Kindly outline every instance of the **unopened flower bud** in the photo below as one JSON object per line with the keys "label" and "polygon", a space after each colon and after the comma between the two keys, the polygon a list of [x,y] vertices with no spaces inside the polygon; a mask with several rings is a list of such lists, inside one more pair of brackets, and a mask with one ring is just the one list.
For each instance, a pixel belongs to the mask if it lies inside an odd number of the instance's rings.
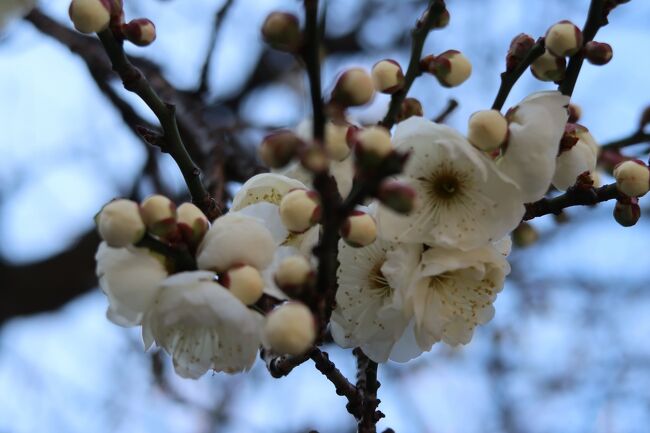
{"label": "unopened flower bud", "polygon": [[162,195],[153,195],[144,200],[141,204],[140,208],[142,219],[148,230],[152,235],[165,238],[176,231],[176,219],[177,215],[176,206],[170,199]]}
{"label": "unopened flower bud", "polygon": [[387,94],[392,94],[400,90],[404,85],[405,78],[401,66],[394,60],[387,59],[378,62],[374,65],[371,72],[374,85],[376,90],[379,92]]}
{"label": "unopened flower bud", "polygon": [[279,306],[269,313],[263,332],[263,341],[270,347],[272,351],[278,354],[286,354],[297,356],[305,353],[314,343],[316,336],[316,324],[312,313],[306,305],[296,302],[289,302]]}
{"label": "unopened flower bud", "polygon": [[260,159],[270,168],[281,168],[287,165],[297,154],[300,149],[304,147],[304,142],[294,133],[288,130],[278,130],[266,136],[261,143],[259,150]]}
{"label": "unopened flower bud", "polygon": [[350,154],[350,147],[347,141],[347,134],[349,126],[350,125],[331,122],[327,122],[325,129],[325,151],[329,157],[337,161],[342,161]]}
{"label": "unopened flower bud", "polygon": [[612,59],[613,55],[613,50],[610,44],[600,42],[590,41],[585,45],[584,52],[585,58],[591,63],[595,65],[605,65]]}
{"label": "unopened flower bud", "polygon": [[360,211],[353,211],[347,219],[346,219],[341,227],[340,234],[343,240],[349,245],[356,248],[369,245],[375,241],[377,234],[377,230],[375,220],[367,213]]}
{"label": "unopened flower bud", "polygon": [[137,203],[133,201],[125,199],[117,199],[106,204],[102,209],[98,215],[96,221],[99,233],[101,237],[110,247],[117,248],[125,247],[136,243],[142,239],[146,231],[144,223],[141,216],[139,207]]}
{"label": "unopened flower bud", "polygon": [[424,113],[422,105],[418,99],[412,98],[405,98],[402,103],[399,112],[397,116],[397,122],[403,121],[411,117],[416,116],[422,117]]}
{"label": "unopened flower bud", "polygon": [[383,181],[378,190],[377,197],[381,203],[399,214],[409,214],[414,209],[417,196],[415,189],[408,185],[398,181],[392,180]]}
{"label": "unopened flower bud", "polygon": [[301,233],[306,231],[318,222],[321,216],[321,209],[319,197],[315,191],[310,191],[303,189],[294,189],[285,195],[280,202],[279,210],[281,219],[286,228],[291,232],[296,233]]}
{"label": "unopened flower bud", "polygon": [[613,174],[616,180],[617,189],[622,193],[629,197],[640,197],[646,194],[650,188],[650,172],[647,166],[642,161],[636,160],[628,160],[617,165],[614,169]]}
{"label": "unopened flower bud", "polygon": [[545,38],[545,45],[548,51],[556,56],[561,57],[571,56],[575,54],[582,48],[583,38],[582,33],[579,28],[569,21],[564,20],[557,23],[550,27],[547,32]]}
{"label": "unopened flower bud", "polygon": [[355,148],[355,153],[357,165],[364,167],[375,167],[389,155],[393,150],[390,134],[384,127],[377,126],[370,127],[355,131],[349,131],[348,138]]}
{"label": "unopened flower bud", "polygon": [[530,67],[532,74],[538,79],[542,81],[553,81],[555,82],[560,81],[564,78],[566,67],[566,59],[563,57],[556,57],[547,50],[544,54],[535,60]]}
{"label": "unopened flower bud", "polygon": [[302,35],[299,24],[298,18],[294,14],[279,12],[274,12],[268,15],[262,26],[262,36],[266,43],[276,50],[293,53],[298,51],[302,43]]}
{"label": "unopened flower bud", "polygon": [[230,269],[220,277],[220,283],[225,287],[229,289],[233,295],[246,305],[252,305],[260,299],[263,293],[264,283],[259,271],[254,267],[247,265],[242,265]]}
{"label": "unopened flower bud", "polygon": [[634,226],[640,218],[641,214],[640,208],[638,204],[638,198],[634,197],[628,198],[630,199],[617,200],[613,213],[614,218],[621,226],[626,227]]}
{"label": "unopened flower bud", "polygon": [[308,260],[304,257],[299,255],[295,255],[286,258],[281,262],[276,271],[274,276],[274,280],[276,284],[281,290],[290,295],[301,292],[304,287],[312,284],[315,276],[314,270]]}
{"label": "unopened flower bud", "polygon": [[69,14],[74,26],[79,32],[86,33],[97,33],[107,28],[109,24],[111,9],[110,4],[102,0],[73,0],[70,5],[69,10]]}
{"label": "unopened flower bud", "polygon": [[138,46],[146,46],[151,44],[156,38],[156,29],[154,24],[150,19],[143,18],[133,20],[122,26],[122,31],[127,40]]}
{"label": "unopened flower bud", "polygon": [[475,113],[470,117],[468,125],[468,139],[477,149],[487,152],[494,151],[504,144],[508,136],[508,123],[505,117],[496,109],[479,111]]}
{"label": "unopened flower bud", "polygon": [[345,107],[354,106],[360,106],[370,102],[374,95],[374,87],[372,78],[363,68],[352,68],[343,72],[338,79],[332,93],[331,99],[335,103]]}
{"label": "unopened flower bud", "polygon": [[[440,29],[444,28],[449,24],[450,20],[450,13],[443,4],[443,10],[438,13],[431,24],[430,29]],[[423,13],[417,22],[417,27],[421,28],[427,20],[429,11],[427,8]]]}
{"label": "unopened flower bud", "polygon": [[533,244],[539,239],[539,235],[537,231],[533,226],[526,222],[522,222],[512,233],[512,240],[515,245],[521,248],[529,246]]}
{"label": "unopened flower bud", "polygon": [[192,203],[187,202],[180,205],[177,209],[177,224],[183,238],[191,245],[195,246],[199,244],[209,229],[209,222],[207,218],[201,210],[197,206]]}
{"label": "unopened flower bud", "polygon": [[506,58],[506,69],[509,71],[513,70],[525,57],[533,46],[535,42],[533,38],[525,33],[521,33],[512,39]]}
{"label": "unopened flower bud", "polygon": [[570,103],[568,107],[569,113],[568,123],[574,123],[574,124],[578,122],[582,116],[582,110],[580,106],[576,104],[572,103]]}
{"label": "unopened flower bud", "polygon": [[441,85],[445,87],[455,87],[461,84],[468,79],[472,71],[472,66],[470,62],[460,51],[454,50],[448,50],[435,57],[431,57],[428,63],[428,71],[436,77]]}
{"label": "unopened flower bud", "polygon": [[311,146],[304,148],[300,154],[300,164],[308,171],[315,174],[322,173],[328,169],[330,160],[325,150],[320,145],[311,145]]}

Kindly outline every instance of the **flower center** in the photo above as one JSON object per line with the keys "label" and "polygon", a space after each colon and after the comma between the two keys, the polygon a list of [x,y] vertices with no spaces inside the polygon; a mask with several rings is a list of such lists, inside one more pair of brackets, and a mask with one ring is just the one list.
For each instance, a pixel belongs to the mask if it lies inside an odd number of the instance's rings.
{"label": "flower center", "polygon": [[393,290],[390,286],[386,278],[382,272],[381,269],[385,261],[380,261],[373,267],[368,276],[371,291],[375,294],[382,298],[386,298],[392,296]]}
{"label": "flower center", "polygon": [[452,202],[457,200],[462,197],[467,188],[467,176],[447,164],[444,164],[437,167],[429,177],[418,179],[424,183],[425,188],[429,196],[433,201],[440,202]]}

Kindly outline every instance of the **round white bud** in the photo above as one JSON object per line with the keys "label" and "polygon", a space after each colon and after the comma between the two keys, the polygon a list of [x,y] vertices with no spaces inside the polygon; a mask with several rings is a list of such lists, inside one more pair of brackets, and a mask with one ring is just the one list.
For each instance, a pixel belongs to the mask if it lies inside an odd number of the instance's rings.
{"label": "round white bud", "polygon": [[403,87],[405,80],[401,66],[394,60],[386,59],[388,60],[381,60],[373,66],[371,73],[375,89],[379,92],[388,94],[392,94],[398,91]]}
{"label": "round white bud", "polygon": [[345,106],[358,106],[367,104],[373,98],[375,90],[371,76],[362,68],[351,68],[341,74],[336,84],[332,93],[332,101]]}
{"label": "round white bud", "polygon": [[110,11],[101,0],[73,0],[70,5],[69,10],[69,14],[74,26],[79,32],[88,34],[93,33],[97,33],[107,28],[110,21]]}
{"label": "round white bud", "polygon": [[535,60],[530,67],[532,74],[538,79],[542,81],[559,81],[563,79],[565,74],[566,64],[565,58],[555,56],[547,50],[544,54]]}
{"label": "round white bud", "polygon": [[310,263],[305,257],[298,255],[294,255],[286,258],[281,262],[276,271],[274,277],[275,282],[281,290],[291,290],[302,287],[310,282],[314,276],[314,272]]}
{"label": "round white bud", "polygon": [[264,330],[264,341],[276,354],[287,354],[295,356],[304,354],[314,343],[316,336],[316,328],[314,318],[310,310],[303,304],[295,302],[288,302],[276,308],[268,315]]}
{"label": "round white bud", "polygon": [[486,152],[490,152],[496,150],[507,140],[508,134],[508,123],[504,116],[497,110],[492,109],[476,112],[470,117],[468,125],[468,140],[478,149]]}
{"label": "round white bud", "polygon": [[129,41],[138,46],[146,46],[151,44],[156,38],[156,29],[154,24],[151,20],[144,18],[140,18],[131,21],[122,27],[124,34]]}
{"label": "round white bud", "polygon": [[617,189],[622,193],[630,197],[640,197],[646,194],[650,188],[650,172],[648,168],[643,162],[636,160],[631,160],[620,163],[616,166],[613,172],[616,182]]}
{"label": "round white bud", "polygon": [[583,40],[582,33],[579,28],[569,21],[564,20],[555,24],[548,29],[545,38],[545,46],[550,53],[558,57],[571,56],[575,54],[581,49]]}
{"label": "round white bud", "polygon": [[141,218],[139,206],[136,202],[125,199],[117,199],[105,205],[98,215],[96,220],[99,233],[102,238],[110,247],[117,248],[125,247],[136,243],[142,239],[146,231],[144,223]]}
{"label": "round white bud", "polygon": [[373,126],[357,131],[354,135],[353,141],[355,140],[357,152],[365,154],[371,154],[377,157],[382,158],[386,157],[393,149],[390,133],[385,128],[378,126]]}
{"label": "round white bud", "polygon": [[142,219],[150,233],[156,236],[165,237],[176,231],[176,219],[177,215],[176,206],[170,199],[162,195],[153,195],[144,200],[140,206],[140,210]]}
{"label": "round white bud", "polygon": [[282,222],[288,230],[294,233],[303,233],[314,225],[320,220],[321,212],[320,201],[316,192],[303,189],[294,189],[285,195],[280,202],[279,211]]}
{"label": "round white bud", "polygon": [[177,223],[182,236],[189,242],[194,245],[199,244],[209,228],[209,222],[207,218],[201,210],[197,206],[192,203],[187,202],[180,205],[177,210]]}
{"label": "round white bud", "polygon": [[472,70],[472,65],[468,58],[459,51],[455,50],[449,50],[432,59],[429,65],[429,70],[438,80],[441,85],[445,87],[455,87],[463,83],[470,77]]}
{"label": "round white bud", "polygon": [[252,305],[260,299],[263,293],[264,282],[260,273],[256,268],[248,265],[243,265],[232,268],[222,275],[220,282],[223,286],[229,289],[233,295],[246,305]]}
{"label": "round white bud", "polygon": [[353,247],[363,247],[369,245],[375,241],[377,236],[377,229],[375,221],[369,214],[359,211],[354,211],[345,221],[342,226],[340,232],[341,236],[346,243]]}
{"label": "round white bud", "polygon": [[337,161],[342,161],[350,154],[350,148],[347,142],[346,136],[347,138],[348,125],[328,122],[325,129],[325,149],[329,157]]}

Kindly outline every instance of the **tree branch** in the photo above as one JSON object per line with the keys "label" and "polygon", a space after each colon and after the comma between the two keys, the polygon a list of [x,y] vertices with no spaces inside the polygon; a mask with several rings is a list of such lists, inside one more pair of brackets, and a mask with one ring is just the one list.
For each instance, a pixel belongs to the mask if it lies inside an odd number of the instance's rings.
{"label": "tree branch", "polygon": [[214,22],[210,36],[206,55],[201,70],[198,88],[196,89],[195,93],[200,96],[204,95],[209,89],[209,81],[211,65],[220,28],[223,20],[234,3],[234,0],[226,0],[216,13],[214,18]]}
{"label": "tree branch", "polygon": [[314,361],[316,368],[334,384],[337,395],[345,396],[348,401],[346,408],[350,414],[354,415],[358,420],[362,415],[362,399],[361,395],[356,387],[350,383],[336,367],[334,363],[330,361],[327,353],[315,348],[308,356]]}
{"label": "tree branch", "polygon": [[492,109],[501,110],[510,92],[514,85],[531,64],[545,52],[544,38],[540,38],[529,50],[520,63],[516,65],[513,69],[504,71],[501,75],[501,83],[499,89],[492,106]]}
{"label": "tree branch", "polygon": [[564,194],[551,198],[545,198],[533,203],[526,204],[526,212],[522,220],[528,220],[545,215],[552,214],[560,214],[563,209],[574,206],[581,205],[594,205],[598,203],[614,199],[625,198],[618,190],[615,184],[610,184],[597,188],[581,188],[573,186],[568,189]]}

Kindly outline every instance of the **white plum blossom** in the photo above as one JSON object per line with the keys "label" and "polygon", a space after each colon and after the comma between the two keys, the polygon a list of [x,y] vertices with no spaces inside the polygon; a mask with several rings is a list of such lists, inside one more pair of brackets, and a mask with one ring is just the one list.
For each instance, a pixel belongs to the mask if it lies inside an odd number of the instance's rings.
{"label": "white plum blossom", "polygon": [[421,244],[399,244],[377,240],[370,245],[362,248],[354,248],[341,241],[339,247],[338,291],[336,297],[337,306],[332,315],[331,322],[331,331],[335,342],[343,347],[360,347],[367,356],[377,362],[384,362],[389,359],[400,362],[405,362],[417,356],[422,352],[415,343],[411,321],[411,316],[406,314],[404,307],[404,296],[419,262],[422,249]]}
{"label": "white plum blossom", "polygon": [[556,158],[558,154],[559,146],[568,117],[567,107],[570,98],[556,91],[545,91],[531,94],[516,106],[511,109],[507,115],[509,122],[509,137],[507,147],[503,155],[498,161],[499,169],[518,184],[522,192],[524,203],[532,202],[543,198],[551,184],[556,167]]}
{"label": "white plum blossom", "polygon": [[494,161],[475,148],[461,135],[450,127],[437,124],[420,117],[412,117],[397,125],[394,138],[397,150],[412,153],[402,173],[398,178],[416,189],[419,204],[409,216],[401,216],[382,206],[378,207],[377,218],[379,236],[387,240],[398,242],[416,242],[465,249],[471,249],[502,238],[517,226],[525,211],[518,186],[498,170]]}
{"label": "white plum blossom", "polygon": [[567,189],[575,183],[578,176],[582,173],[587,171],[591,173],[595,172],[597,162],[599,147],[590,133],[583,127],[579,125],[574,125],[577,129],[576,134],[577,142],[570,148],[561,152],[557,159],[557,163],[555,172],[552,183],[558,189],[563,191]]}
{"label": "white plum blossom", "polygon": [[510,271],[510,266],[505,257],[508,242],[499,242],[497,249],[491,244],[467,252],[456,249],[432,248],[424,252],[413,283],[407,294],[407,307],[413,310],[415,321],[415,339],[422,350],[429,350],[433,344],[441,340],[451,345],[467,344],[471,339],[476,326],[490,321],[494,315],[493,303],[503,286],[505,277]]}
{"label": "white plum blossom", "polygon": [[271,233],[263,224],[261,220],[235,212],[231,212],[216,219],[206,234],[197,251],[197,264],[200,269],[213,270],[217,272],[224,272],[236,265],[246,264],[261,270],[265,269],[272,261],[276,246]]}
{"label": "white plum blossom", "polygon": [[99,246],[95,258],[97,263],[96,271],[101,289],[107,296],[109,303],[107,315],[110,320],[119,326],[135,326],[140,324],[144,314],[149,308],[160,289],[160,284],[168,275],[164,265],[164,258],[144,248],[131,247],[127,248],[111,248],[103,241]]}
{"label": "white plum blossom", "polygon": [[194,271],[175,274],[166,279],[161,285],[161,290],[154,304],[143,319],[142,330],[145,349],[151,347],[154,342],[172,356],[175,372],[183,377],[196,379],[209,370],[222,371],[231,373],[249,370],[254,363],[260,343],[261,328],[263,321],[262,316],[248,308],[230,292],[214,280],[215,274],[207,271]]}

